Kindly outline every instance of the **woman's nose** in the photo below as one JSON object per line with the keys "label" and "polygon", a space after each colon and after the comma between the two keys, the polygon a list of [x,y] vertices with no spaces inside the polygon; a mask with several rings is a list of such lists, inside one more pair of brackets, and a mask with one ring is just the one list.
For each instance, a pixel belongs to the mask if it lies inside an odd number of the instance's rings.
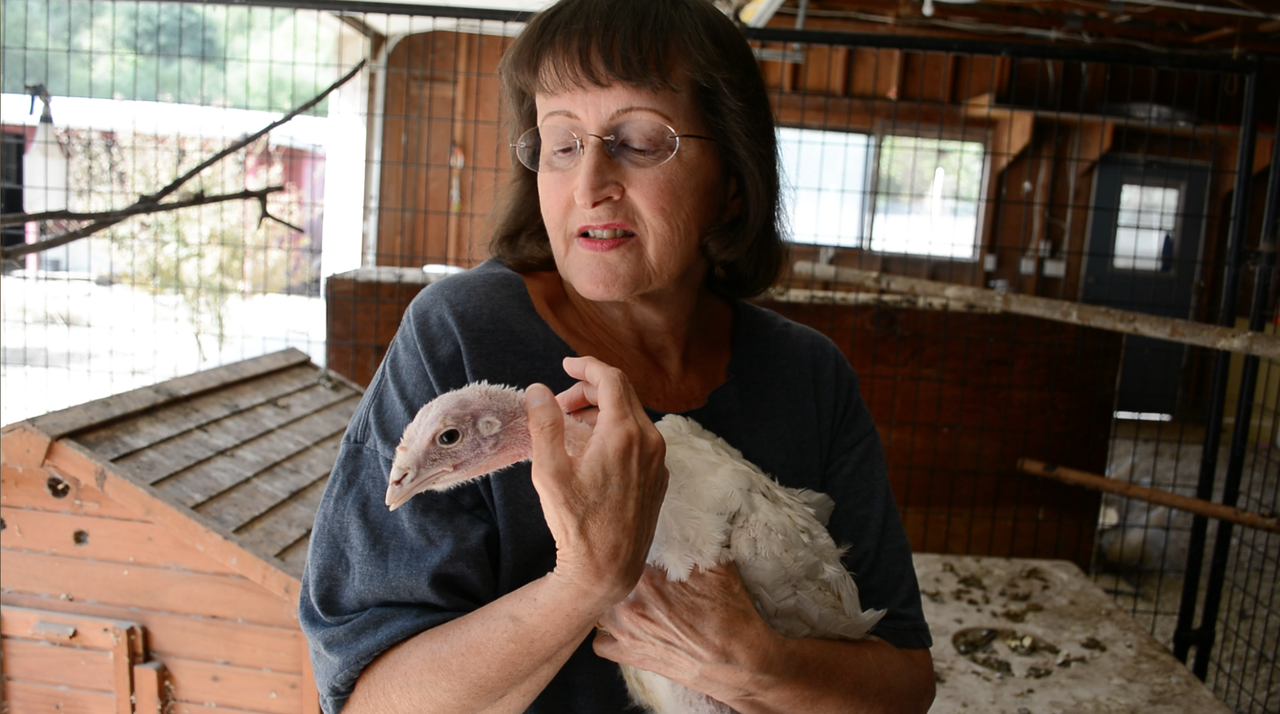
{"label": "woman's nose", "polygon": [[607,151],[604,141],[594,135],[589,135],[583,138],[582,154],[577,163],[577,179],[574,194],[575,200],[581,207],[592,208],[607,200],[616,200],[622,196],[622,185],[620,181],[620,167]]}

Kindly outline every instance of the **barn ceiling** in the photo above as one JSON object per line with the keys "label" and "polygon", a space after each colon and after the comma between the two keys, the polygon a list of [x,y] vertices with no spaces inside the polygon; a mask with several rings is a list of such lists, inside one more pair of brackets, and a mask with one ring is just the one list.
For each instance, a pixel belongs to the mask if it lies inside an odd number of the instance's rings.
{"label": "barn ceiling", "polygon": [[[1242,53],[1280,54],[1280,0],[750,0],[713,0],[749,25],[896,34],[927,35],[1103,47],[1234,55]],[[422,5],[418,0],[367,0],[381,7],[364,21],[380,35],[419,31],[408,17],[380,12],[393,4]],[[440,7],[467,7],[506,11],[538,11],[554,0],[427,0],[425,4]],[[504,34],[515,32],[519,27],[498,25],[496,30],[479,28]]]}
{"label": "barn ceiling", "polygon": [[[1138,49],[1200,51],[1223,53],[1249,52],[1280,53],[1280,3],[1275,0],[1086,0],[784,0],[772,16],[769,26],[794,26],[798,22],[809,29],[842,26],[861,31],[943,35],[987,39],[997,38],[1056,43],[1112,46],[1123,45]],[[761,5],[777,3],[758,0]]]}

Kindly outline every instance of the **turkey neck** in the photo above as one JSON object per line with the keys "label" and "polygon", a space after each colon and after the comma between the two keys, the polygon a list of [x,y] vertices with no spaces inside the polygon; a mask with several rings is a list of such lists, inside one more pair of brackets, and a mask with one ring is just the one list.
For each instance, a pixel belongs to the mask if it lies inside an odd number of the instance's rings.
{"label": "turkey neck", "polygon": [[[502,433],[503,442],[498,452],[485,466],[490,467],[485,473],[489,473],[523,461],[531,460],[533,453],[532,439],[527,416],[523,402],[523,390],[510,407],[510,420],[503,426]],[[568,455],[576,457],[582,453],[590,436],[592,428],[578,419],[566,414],[564,418],[564,446]]]}

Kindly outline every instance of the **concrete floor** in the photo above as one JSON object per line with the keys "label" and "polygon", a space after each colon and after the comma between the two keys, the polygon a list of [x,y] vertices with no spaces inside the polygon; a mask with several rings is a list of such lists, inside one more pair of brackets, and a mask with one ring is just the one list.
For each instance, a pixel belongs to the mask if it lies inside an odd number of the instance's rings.
{"label": "concrete floor", "polygon": [[1115,713],[1172,714],[1230,712],[1229,708],[1078,568],[1067,561],[916,554],[915,563],[934,640],[933,657],[939,692],[931,712],[938,714],[980,712],[996,714]]}

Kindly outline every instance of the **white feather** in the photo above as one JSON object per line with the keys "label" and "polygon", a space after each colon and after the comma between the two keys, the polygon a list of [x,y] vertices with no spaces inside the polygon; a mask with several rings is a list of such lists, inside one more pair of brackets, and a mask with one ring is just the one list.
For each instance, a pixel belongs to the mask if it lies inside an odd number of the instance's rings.
{"label": "white feather", "polygon": [[[861,610],[856,585],[840,561],[843,550],[835,544],[823,524],[834,506],[829,497],[812,491],[784,488],[743,457],[741,452],[691,419],[670,414],[655,424],[666,442],[669,483],[648,559],[650,564],[663,568],[671,580],[684,581],[695,568],[708,568],[728,559],[734,561],[759,613],[769,625],[784,636],[853,639],[864,637],[885,612]],[[732,711],[728,706],[685,688],[655,674],[623,665],[624,676],[637,702],[660,714],[721,714]]]}
{"label": "white feather", "polygon": [[[706,569],[727,560],[734,561],[759,613],[767,623],[784,636],[853,639],[865,637],[885,611],[862,611],[856,585],[841,563],[842,552],[824,527],[835,505],[827,495],[780,486],[725,441],[688,418],[669,414],[656,424],[665,441],[669,482],[647,562],[664,570],[672,581],[685,581],[695,568]],[[386,500],[393,510],[422,490],[446,488],[529,457],[531,450],[521,391],[481,384],[448,393],[424,407],[409,425],[397,453]],[[650,672],[622,665],[623,674],[634,701],[658,714],[723,714],[733,711],[726,705]],[[566,446],[571,455],[580,453],[591,434],[591,427],[567,417]],[[439,435],[451,432],[446,446]]]}

